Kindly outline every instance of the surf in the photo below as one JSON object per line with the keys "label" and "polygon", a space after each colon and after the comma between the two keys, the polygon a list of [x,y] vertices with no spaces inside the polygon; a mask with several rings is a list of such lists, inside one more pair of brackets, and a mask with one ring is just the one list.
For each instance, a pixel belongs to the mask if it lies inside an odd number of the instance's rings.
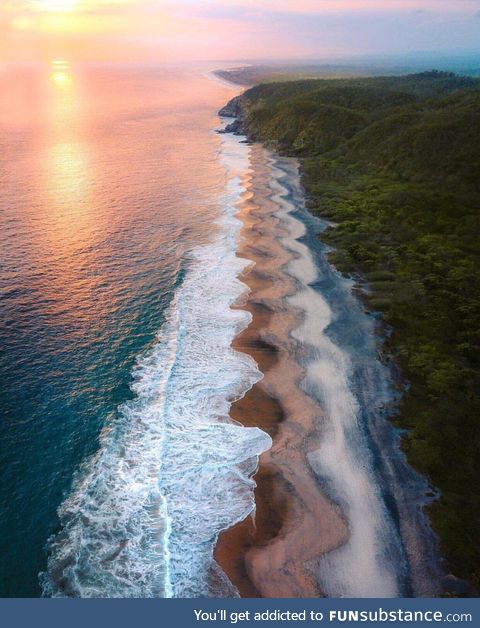
{"label": "surf", "polygon": [[244,189],[241,178],[249,166],[249,148],[233,135],[222,135],[219,157],[226,173],[225,190],[212,241],[192,250],[185,265],[185,276],[176,291],[163,326],[151,351],[139,357],[132,376],[134,399],[122,405],[102,433],[98,452],[79,469],[72,491],[59,509],[60,531],[47,542],[48,568],[39,578],[45,597],[168,597],[237,596],[237,592],[213,559],[213,549],[219,532],[248,516],[254,509],[254,475],[260,453],[271,446],[270,437],[258,428],[246,428],[229,419],[230,404],[244,395],[262,376],[253,359],[230,348],[233,338],[251,322],[249,313],[231,307],[247,289],[238,277],[249,263],[236,256],[237,238],[241,223],[235,216]]}

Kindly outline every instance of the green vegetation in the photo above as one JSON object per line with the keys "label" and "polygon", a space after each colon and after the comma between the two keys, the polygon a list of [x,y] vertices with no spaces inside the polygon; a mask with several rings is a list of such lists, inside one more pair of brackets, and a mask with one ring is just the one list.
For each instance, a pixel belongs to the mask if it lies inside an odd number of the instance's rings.
{"label": "green vegetation", "polygon": [[259,85],[247,91],[242,100],[243,124],[251,136],[300,159],[309,209],[335,223],[321,238],[336,247],[330,258],[342,272],[361,274],[371,287],[365,298],[370,308],[379,311],[394,330],[386,348],[395,356],[410,384],[405,394],[395,422],[409,429],[403,445],[412,464],[441,489],[441,498],[429,509],[432,522],[441,539],[445,555],[454,574],[468,579],[476,587],[480,586],[480,486],[477,467],[480,460],[479,346],[480,330],[480,79],[456,76],[450,73],[430,72],[410,76],[341,80],[308,80]]}

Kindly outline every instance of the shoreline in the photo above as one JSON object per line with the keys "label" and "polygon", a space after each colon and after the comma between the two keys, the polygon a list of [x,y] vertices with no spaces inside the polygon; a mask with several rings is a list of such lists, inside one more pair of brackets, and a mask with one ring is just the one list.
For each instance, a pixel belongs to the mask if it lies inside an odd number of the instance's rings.
{"label": "shoreline", "polygon": [[[272,178],[275,166],[267,151],[258,144],[251,147],[251,171],[245,184],[247,189],[237,216],[242,222],[238,255],[252,262],[241,278],[251,291],[238,307],[251,313],[253,322],[234,339],[233,348],[251,356],[265,376],[242,399],[234,403],[231,409],[231,417],[243,425],[260,427],[273,438],[273,448],[261,455],[256,478],[256,512],[244,521],[221,533],[215,551],[215,558],[243,597],[317,597],[323,594],[306,564],[347,541],[347,527],[338,507],[325,497],[307,459],[315,434],[316,424],[322,419],[322,409],[299,387],[305,372],[296,359],[302,345],[294,340],[291,333],[301,322],[301,312],[286,302],[297,293],[296,281],[285,269],[296,257],[282,241],[288,234],[281,222],[278,184],[279,172]],[[290,206],[283,210],[286,214],[295,208]]]}
{"label": "shoreline", "polygon": [[261,428],[273,438],[272,449],[261,455],[256,476],[255,511],[245,520],[221,532],[213,555],[242,597],[430,597],[440,594],[437,544],[421,507],[425,500],[426,480],[411,469],[399,447],[398,436],[387,419],[394,400],[390,369],[378,360],[375,324],[355,294],[353,282],[342,277],[327,260],[327,248],[317,237],[326,224],[303,208],[303,194],[297,162],[277,155],[256,142],[250,149],[250,165],[237,215],[242,222],[237,255],[251,262],[240,279],[250,290],[236,306],[251,313],[251,325],[234,339],[233,348],[252,357],[265,377],[231,407],[231,417],[244,426]]}
{"label": "shoreline", "polygon": [[233,66],[229,68],[220,68],[211,71],[211,75],[215,80],[219,80],[221,83],[231,86],[239,87],[243,90],[247,89],[255,84],[250,81],[243,80],[241,77],[236,77],[234,73],[238,71],[241,75],[241,72],[248,69],[251,65],[243,65],[241,66]]}
{"label": "shoreline", "polygon": [[[473,541],[479,522],[475,498],[473,465],[479,440],[475,438],[478,399],[474,391],[477,375],[473,341],[475,286],[478,278],[474,230],[458,228],[457,214],[462,217],[461,225],[475,224],[475,186],[467,166],[458,156],[470,152],[475,155],[476,145],[468,131],[470,119],[464,116],[466,102],[473,113],[476,101],[474,80],[435,70],[401,77],[325,83],[259,85],[227,105],[236,120],[229,127],[300,161],[306,198],[296,215],[308,228],[304,240],[316,261],[321,280],[312,286],[325,298],[333,315],[325,334],[354,360],[350,383],[362,411],[358,417],[367,440],[382,497],[398,530],[406,557],[402,594],[468,596],[478,592],[478,550]],[[442,151],[434,151],[427,141],[410,153],[409,136],[417,131],[438,138],[445,122],[458,125],[457,143],[445,140]],[[368,369],[373,366],[376,381],[384,384],[387,404],[375,391]],[[361,299],[364,323],[358,314],[360,307],[342,293],[341,284]],[[409,117],[412,102],[429,103],[428,112],[420,106],[418,119]],[[332,104],[340,106],[338,122],[325,112]],[[447,97],[457,104],[445,114],[443,104]],[[443,155],[435,168],[430,160],[437,154]],[[339,226],[335,230],[324,224],[330,220]],[[381,370],[375,362],[382,364],[386,376],[377,377]],[[352,324],[366,332],[361,339]],[[405,103],[395,100],[401,90]],[[348,130],[347,120],[359,122]],[[453,181],[460,194],[452,194]],[[400,375],[401,387],[394,388]]]}

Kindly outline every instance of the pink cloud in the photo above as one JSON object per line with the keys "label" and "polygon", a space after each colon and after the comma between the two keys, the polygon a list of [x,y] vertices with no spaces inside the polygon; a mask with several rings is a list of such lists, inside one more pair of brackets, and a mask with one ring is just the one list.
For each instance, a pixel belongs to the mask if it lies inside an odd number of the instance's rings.
{"label": "pink cloud", "polygon": [[[478,6],[476,0],[360,0],[265,0],[261,2],[257,0],[240,0],[238,4],[254,7],[276,12],[309,13],[313,14],[364,11],[387,12],[424,9],[442,12],[461,12],[465,11],[470,12]],[[217,4],[225,4],[220,2]]]}

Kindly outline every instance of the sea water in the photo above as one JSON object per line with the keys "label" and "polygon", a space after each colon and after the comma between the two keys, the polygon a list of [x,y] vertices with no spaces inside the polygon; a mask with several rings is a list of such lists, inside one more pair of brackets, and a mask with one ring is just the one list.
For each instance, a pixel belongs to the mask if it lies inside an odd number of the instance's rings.
{"label": "sea water", "polygon": [[261,430],[243,428],[228,419],[229,405],[262,376],[251,359],[230,349],[232,338],[249,323],[249,314],[230,307],[246,289],[237,277],[246,264],[235,255],[239,222],[234,216],[243,190],[242,178],[248,168],[248,147],[232,136],[217,136],[217,110],[235,93],[197,69],[50,65],[2,67],[2,227],[2,386],[1,589],[1,595],[152,596],[236,595],[235,591],[211,559],[217,533],[253,510],[253,474],[260,454],[271,442]]}

